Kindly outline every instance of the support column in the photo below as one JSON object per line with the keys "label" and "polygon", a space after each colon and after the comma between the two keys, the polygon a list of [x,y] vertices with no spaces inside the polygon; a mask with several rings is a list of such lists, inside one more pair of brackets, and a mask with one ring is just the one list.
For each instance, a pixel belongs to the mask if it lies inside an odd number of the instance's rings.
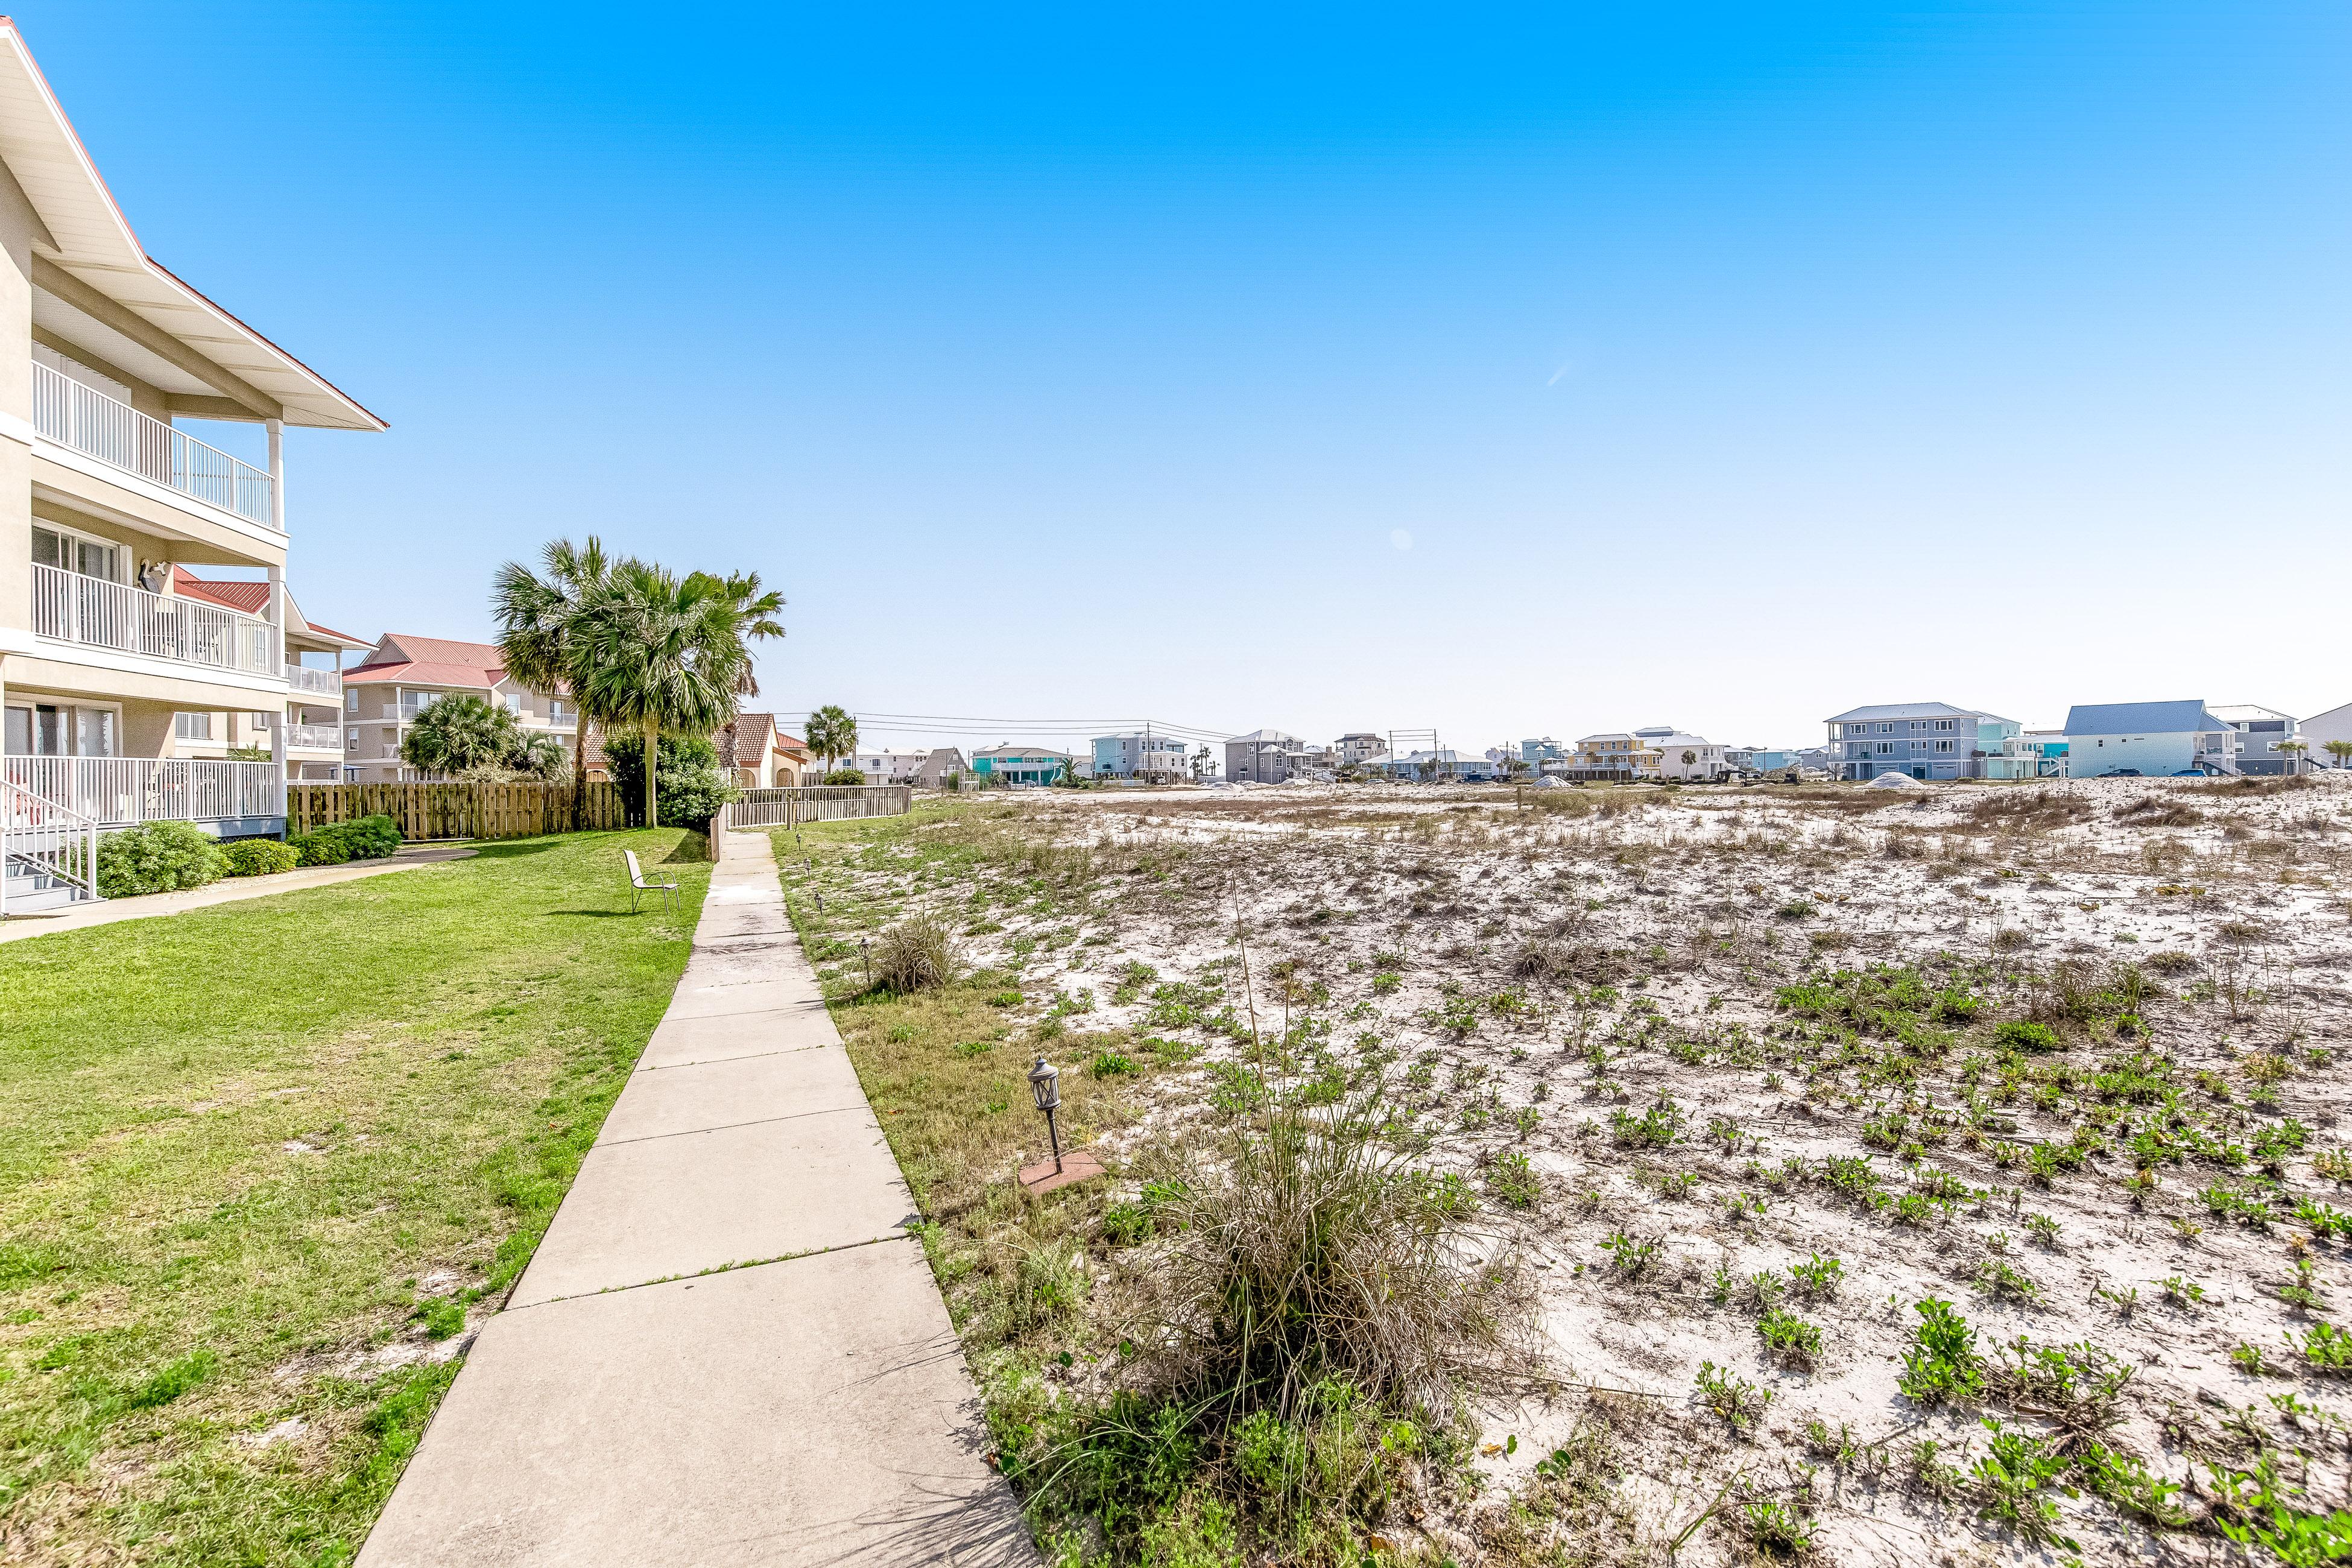
{"label": "support column", "polygon": [[[286,684],[286,647],[285,629],[286,599],[283,566],[272,565],[267,568],[268,586],[268,617],[273,628],[270,642],[280,687]],[[272,752],[280,795],[280,815],[283,815],[283,795],[288,765],[289,721],[294,700],[290,689],[283,694],[271,719]]]}
{"label": "support column", "polygon": [[[271,481],[271,524],[282,536],[286,531],[283,420],[276,417],[266,420],[268,467]],[[286,655],[284,570],[281,564],[268,568],[269,589],[268,617],[274,628],[271,639],[273,668],[281,682],[285,678]],[[272,723],[272,751],[278,782],[281,816],[285,810],[284,794],[288,764],[288,727],[292,708],[290,690],[288,700],[279,703]]]}

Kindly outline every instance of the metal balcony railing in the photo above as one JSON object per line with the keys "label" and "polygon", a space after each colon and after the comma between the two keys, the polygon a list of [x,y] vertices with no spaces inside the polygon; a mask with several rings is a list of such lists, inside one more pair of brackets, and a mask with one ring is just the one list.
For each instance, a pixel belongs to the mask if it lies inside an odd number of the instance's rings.
{"label": "metal balcony railing", "polygon": [[339,671],[311,668],[289,662],[285,667],[289,689],[297,694],[309,693],[332,698],[339,697],[342,689],[342,678]]}
{"label": "metal balcony railing", "polygon": [[280,668],[273,658],[273,628],[268,621],[184,597],[156,595],[137,587],[37,563],[31,565],[34,631],[39,636],[215,668],[268,676]]}
{"label": "metal balcony railing", "polygon": [[284,777],[274,763],[173,758],[105,758],[11,755],[0,760],[0,776],[9,784],[59,805],[102,826],[119,826],[153,820],[218,821],[284,815]]}
{"label": "metal balcony railing", "polygon": [[270,475],[45,364],[33,363],[33,424],[37,434],[90,458],[267,527],[275,528],[273,482]]}

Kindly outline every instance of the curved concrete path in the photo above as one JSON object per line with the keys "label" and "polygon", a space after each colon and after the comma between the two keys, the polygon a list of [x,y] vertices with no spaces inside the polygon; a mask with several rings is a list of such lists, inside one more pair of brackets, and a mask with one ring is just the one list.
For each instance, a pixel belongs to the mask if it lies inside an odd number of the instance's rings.
{"label": "curved concrete path", "polygon": [[359,1558],[359,1568],[508,1568],[511,1565],[936,1563],[1032,1568],[1039,1562],[1008,1488],[986,1465],[987,1436],[959,1342],[912,1231],[914,1207],[789,923],[766,835],[730,835],[728,860],[714,871],[687,969],[664,1017],[506,1309],[486,1325]]}

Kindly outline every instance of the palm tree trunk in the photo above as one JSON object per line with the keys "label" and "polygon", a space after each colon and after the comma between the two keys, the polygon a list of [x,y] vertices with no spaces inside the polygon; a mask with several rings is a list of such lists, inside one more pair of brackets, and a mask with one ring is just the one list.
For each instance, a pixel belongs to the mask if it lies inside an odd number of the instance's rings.
{"label": "palm tree trunk", "polygon": [[649,828],[657,826],[656,777],[657,765],[658,720],[649,716],[643,720],[645,774],[645,826]]}
{"label": "palm tree trunk", "polygon": [[574,782],[572,790],[572,831],[578,832],[583,829],[585,794],[584,751],[588,721],[583,714],[575,714],[575,730]]}

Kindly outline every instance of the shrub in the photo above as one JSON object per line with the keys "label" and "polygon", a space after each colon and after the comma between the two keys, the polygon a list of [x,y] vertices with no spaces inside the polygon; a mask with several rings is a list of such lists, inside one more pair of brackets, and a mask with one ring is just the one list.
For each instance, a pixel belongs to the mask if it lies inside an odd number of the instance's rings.
{"label": "shrub", "polygon": [[2054,1031],[2048,1025],[2015,1019],[2002,1022],[1995,1028],[1995,1038],[1998,1043],[2025,1052],[2047,1052],[2057,1048],[2059,1042]]}
{"label": "shrub", "polygon": [[1726,1423],[1735,1434],[1744,1434],[1761,1415],[1773,1396],[1770,1392],[1748,1382],[1727,1369],[1719,1369],[1710,1361],[1706,1361],[1695,1380],[1702,1403]]}
{"label": "shrub", "polygon": [[299,864],[299,852],[289,844],[264,838],[249,838],[227,845],[223,848],[226,874],[234,877],[247,877],[278,873],[294,868]]}
{"label": "shrub", "polygon": [[98,844],[98,885],[101,897],[119,898],[200,887],[220,879],[227,865],[219,843],[191,823],[159,820],[103,836]]}
{"label": "shrub", "polygon": [[953,979],[954,963],[949,931],[943,923],[929,914],[909,917],[887,929],[874,946],[872,958],[875,984],[881,989],[898,994],[909,994],[943,986]]}
{"label": "shrub", "polygon": [[387,858],[401,847],[404,838],[394,820],[387,816],[374,815],[338,825],[352,859]]}
{"label": "shrub", "polygon": [[287,842],[297,853],[299,865],[306,867],[339,864],[348,861],[351,856],[345,838],[331,826],[290,836]]}
{"label": "shrub", "polygon": [[1529,1297],[1517,1269],[1488,1257],[1457,1217],[1429,1201],[1427,1177],[1381,1140],[1387,1108],[1366,1096],[1314,1112],[1277,1100],[1264,1115],[1224,1122],[1217,1157],[1191,1185],[1171,1193],[1162,1222],[1175,1238],[1142,1283],[1141,1362],[1169,1389],[1240,1415],[1264,1406],[1294,1417],[1323,1380],[1342,1378],[1374,1404],[1452,1423],[1462,1391],[1526,1368]]}
{"label": "shrub", "polygon": [[1822,1343],[1822,1329],[1776,1305],[1767,1310],[1758,1321],[1758,1331],[1771,1352],[1790,1360],[1808,1366],[1819,1356]]}
{"label": "shrub", "polygon": [[1903,1352],[1904,1371],[1898,1377],[1898,1387],[1908,1397],[1924,1406],[1970,1399],[1982,1392],[1983,1363],[1975,1347],[1975,1332],[1948,1301],[1931,1298],[1915,1304],[1923,1321],[1916,1331],[1914,1345]]}
{"label": "shrub", "polygon": [[[719,770],[716,748],[708,738],[697,736],[664,736],[659,739],[656,762],[656,808],[659,826],[686,827],[706,832],[711,817],[739,793]],[[614,733],[605,735],[603,744],[610,776],[621,793],[629,826],[644,826],[644,742],[641,735]]]}
{"label": "shrub", "polygon": [[400,846],[403,838],[392,818],[378,815],[328,826],[289,837],[287,844],[296,851],[302,866],[341,864],[349,860],[390,857]]}
{"label": "shrub", "polygon": [[862,771],[853,767],[835,768],[823,776],[821,783],[825,785],[837,786],[864,786],[868,781]]}

